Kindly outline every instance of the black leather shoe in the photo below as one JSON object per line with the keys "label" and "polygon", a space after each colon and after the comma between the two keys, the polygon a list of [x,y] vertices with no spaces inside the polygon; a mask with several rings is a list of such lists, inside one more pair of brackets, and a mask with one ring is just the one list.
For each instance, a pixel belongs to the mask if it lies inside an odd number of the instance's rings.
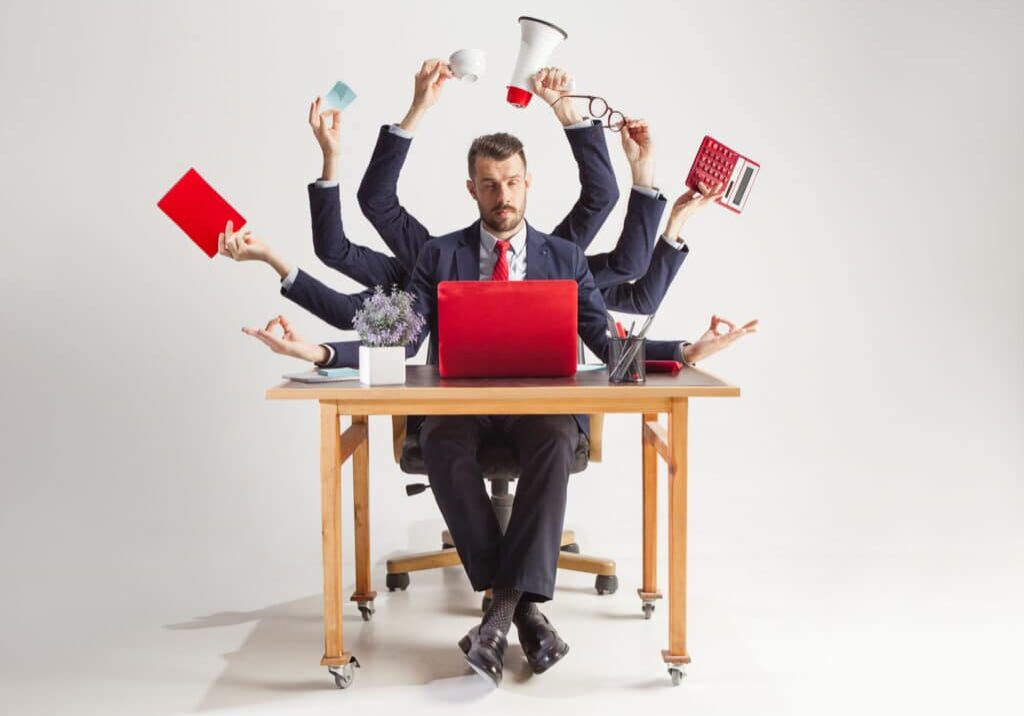
{"label": "black leather shoe", "polygon": [[569,650],[569,646],[558,634],[547,618],[538,610],[532,615],[516,622],[521,647],[531,668],[535,674],[543,673],[565,656]]}
{"label": "black leather shoe", "polygon": [[467,662],[477,674],[486,679],[496,687],[500,684],[503,673],[503,660],[507,645],[507,638],[499,629],[490,627],[486,628],[474,627],[459,641],[459,646],[464,653]]}

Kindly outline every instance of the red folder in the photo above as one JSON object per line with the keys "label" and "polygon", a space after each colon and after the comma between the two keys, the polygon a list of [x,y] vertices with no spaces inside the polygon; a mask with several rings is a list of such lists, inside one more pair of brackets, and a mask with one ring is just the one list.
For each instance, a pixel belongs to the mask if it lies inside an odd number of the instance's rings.
{"label": "red folder", "polygon": [[232,221],[236,231],[245,225],[245,219],[224,200],[194,169],[190,168],[186,173],[164,196],[156,205],[177,225],[211,258],[218,253],[218,237],[224,230],[227,221]]}

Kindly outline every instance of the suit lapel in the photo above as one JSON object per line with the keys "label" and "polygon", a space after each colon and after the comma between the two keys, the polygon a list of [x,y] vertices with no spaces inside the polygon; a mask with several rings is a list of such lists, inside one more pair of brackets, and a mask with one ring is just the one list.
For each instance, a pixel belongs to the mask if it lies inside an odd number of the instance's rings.
{"label": "suit lapel", "polygon": [[480,235],[479,220],[465,230],[456,250],[456,280],[480,280]]}
{"label": "suit lapel", "polygon": [[526,275],[526,280],[538,280],[547,279],[551,276],[550,265],[551,259],[547,239],[527,223],[526,252],[526,260],[527,264]]}

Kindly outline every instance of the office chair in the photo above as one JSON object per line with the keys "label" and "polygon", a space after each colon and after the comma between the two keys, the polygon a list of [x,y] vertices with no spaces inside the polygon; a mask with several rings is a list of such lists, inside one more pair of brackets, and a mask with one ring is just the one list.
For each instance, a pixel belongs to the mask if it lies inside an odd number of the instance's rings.
{"label": "office chair", "polygon": [[[490,484],[491,500],[502,532],[506,529],[511,514],[514,497],[509,491],[509,485],[519,476],[519,465],[512,448],[498,439],[484,440],[478,453],[484,477]],[[388,560],[386,582],[389,591],[406,590],[410,582],[409,572],[459,565],[460,559],[448,530],[442,532],[442,550],[413,554]],[[573,530],[564,530],[558,568],[595,574],[595,589],[599,595],[615,593],[618,586],[614,560],[582,555]],[[418,435],[407,435],[405,416],[393,416],[393,444],[394,458],[404,473],[416,475],[427,474],[420,449]],[[582,434],[570,473],[581,473],[590,462],[601,462],[603,414],[594,414],[590,416],[590,439]],[[408,495],[416,495],[429,488],[427,484],[416,483],[405,486]],[[491,602],[490,589],[483,598],[482,608],[485,612]]]}

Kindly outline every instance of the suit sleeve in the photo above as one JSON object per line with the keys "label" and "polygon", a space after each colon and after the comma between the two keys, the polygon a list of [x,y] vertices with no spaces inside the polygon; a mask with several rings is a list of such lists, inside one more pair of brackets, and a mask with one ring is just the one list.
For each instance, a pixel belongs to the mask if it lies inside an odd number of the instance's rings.
{"label": "suit sleeve", "polygon": [[633,189],[630,193],[626,215],[618,241],[611,252],[591,255],[586,258],[598,288],[602,289],[639,278],[647,271],[657,234],[658,227],[667,202],[663,195],[652,197]]}
{"label": "suit sleeve", "polygon": [[[576,279],[578,287],[578,321],[579,335],[590,350],[603,362],[608,362],[607,308],[590,272],[582,251],[578,249],[575,264]],[[659,340],[647,339],[645,349],[647,358],[659,360],[678,360],[679,356],[678,352],[681,340]]]}
{"label": "suit sleeve", "polygon": [[[436,329],[436,283],[435,276],[438,252],[435,244],[429,244],[422,253],[414,271],[410,284],[405,290],[413,294],[413,309],[425,318],[425,329],[409,344],[405,346],[406,357],[410,358],[415,356],[424,341]],[[334,351],[333,359],[324,367],[358,367],[358,340],[327,343]],[[363,293],[369,295],[369,291]]]}
{"label": "suit sleeve", "polygon": [[578,167],[580,187],[580,195],[568,214],[550,233],[568,240],[585,249],[589,246],[609,216],[619,198],[619,193],[607,146],[603,127],[599,120],[593,120],[590,126],[565,130],[574,157]]}
{"label": "suit sleeve", "polygon": [[374,227],[397,259],[398,263],[407,274],[411,274],[421,250],[432,237],[426,228],[400,204],[397,193],[397,182],[411,144],[411,139],[399,136],[385,126],[381,128],[372,157],[361,182],[357,195],[358,202],[365,217]]}
{"label": "suit sleeve", "polygon": [[308,188],[314,248],[314,252],[324,264],[341,272],[364,286],[371,288],[377,285],[387,288],[393,285],[404,285],[407,274],[396,259],[385,254],[349,241],[345,234],[340,209],[340,190],[336,187],[327,187],[310,184]]}
{"label": "suit sleeve", "polygon": [[287,298],[335,328],[343,330],[353,330],[352,320],[355,314],[373,291],[368,289],[356,294],[343,294],[332,289],[300,269],[293,283],[287,288],[282,287],[281,294]]}
{"label": "suit sleeve", "polygon": [[601,293],[609,310],[629,313],[649,315],[656,312],[681,266],[688,256],[689,246],[677,249],[662,240],[656,240],[654,250],[646,273],[639,279],[631,283],[624,283],[602,288]]}

